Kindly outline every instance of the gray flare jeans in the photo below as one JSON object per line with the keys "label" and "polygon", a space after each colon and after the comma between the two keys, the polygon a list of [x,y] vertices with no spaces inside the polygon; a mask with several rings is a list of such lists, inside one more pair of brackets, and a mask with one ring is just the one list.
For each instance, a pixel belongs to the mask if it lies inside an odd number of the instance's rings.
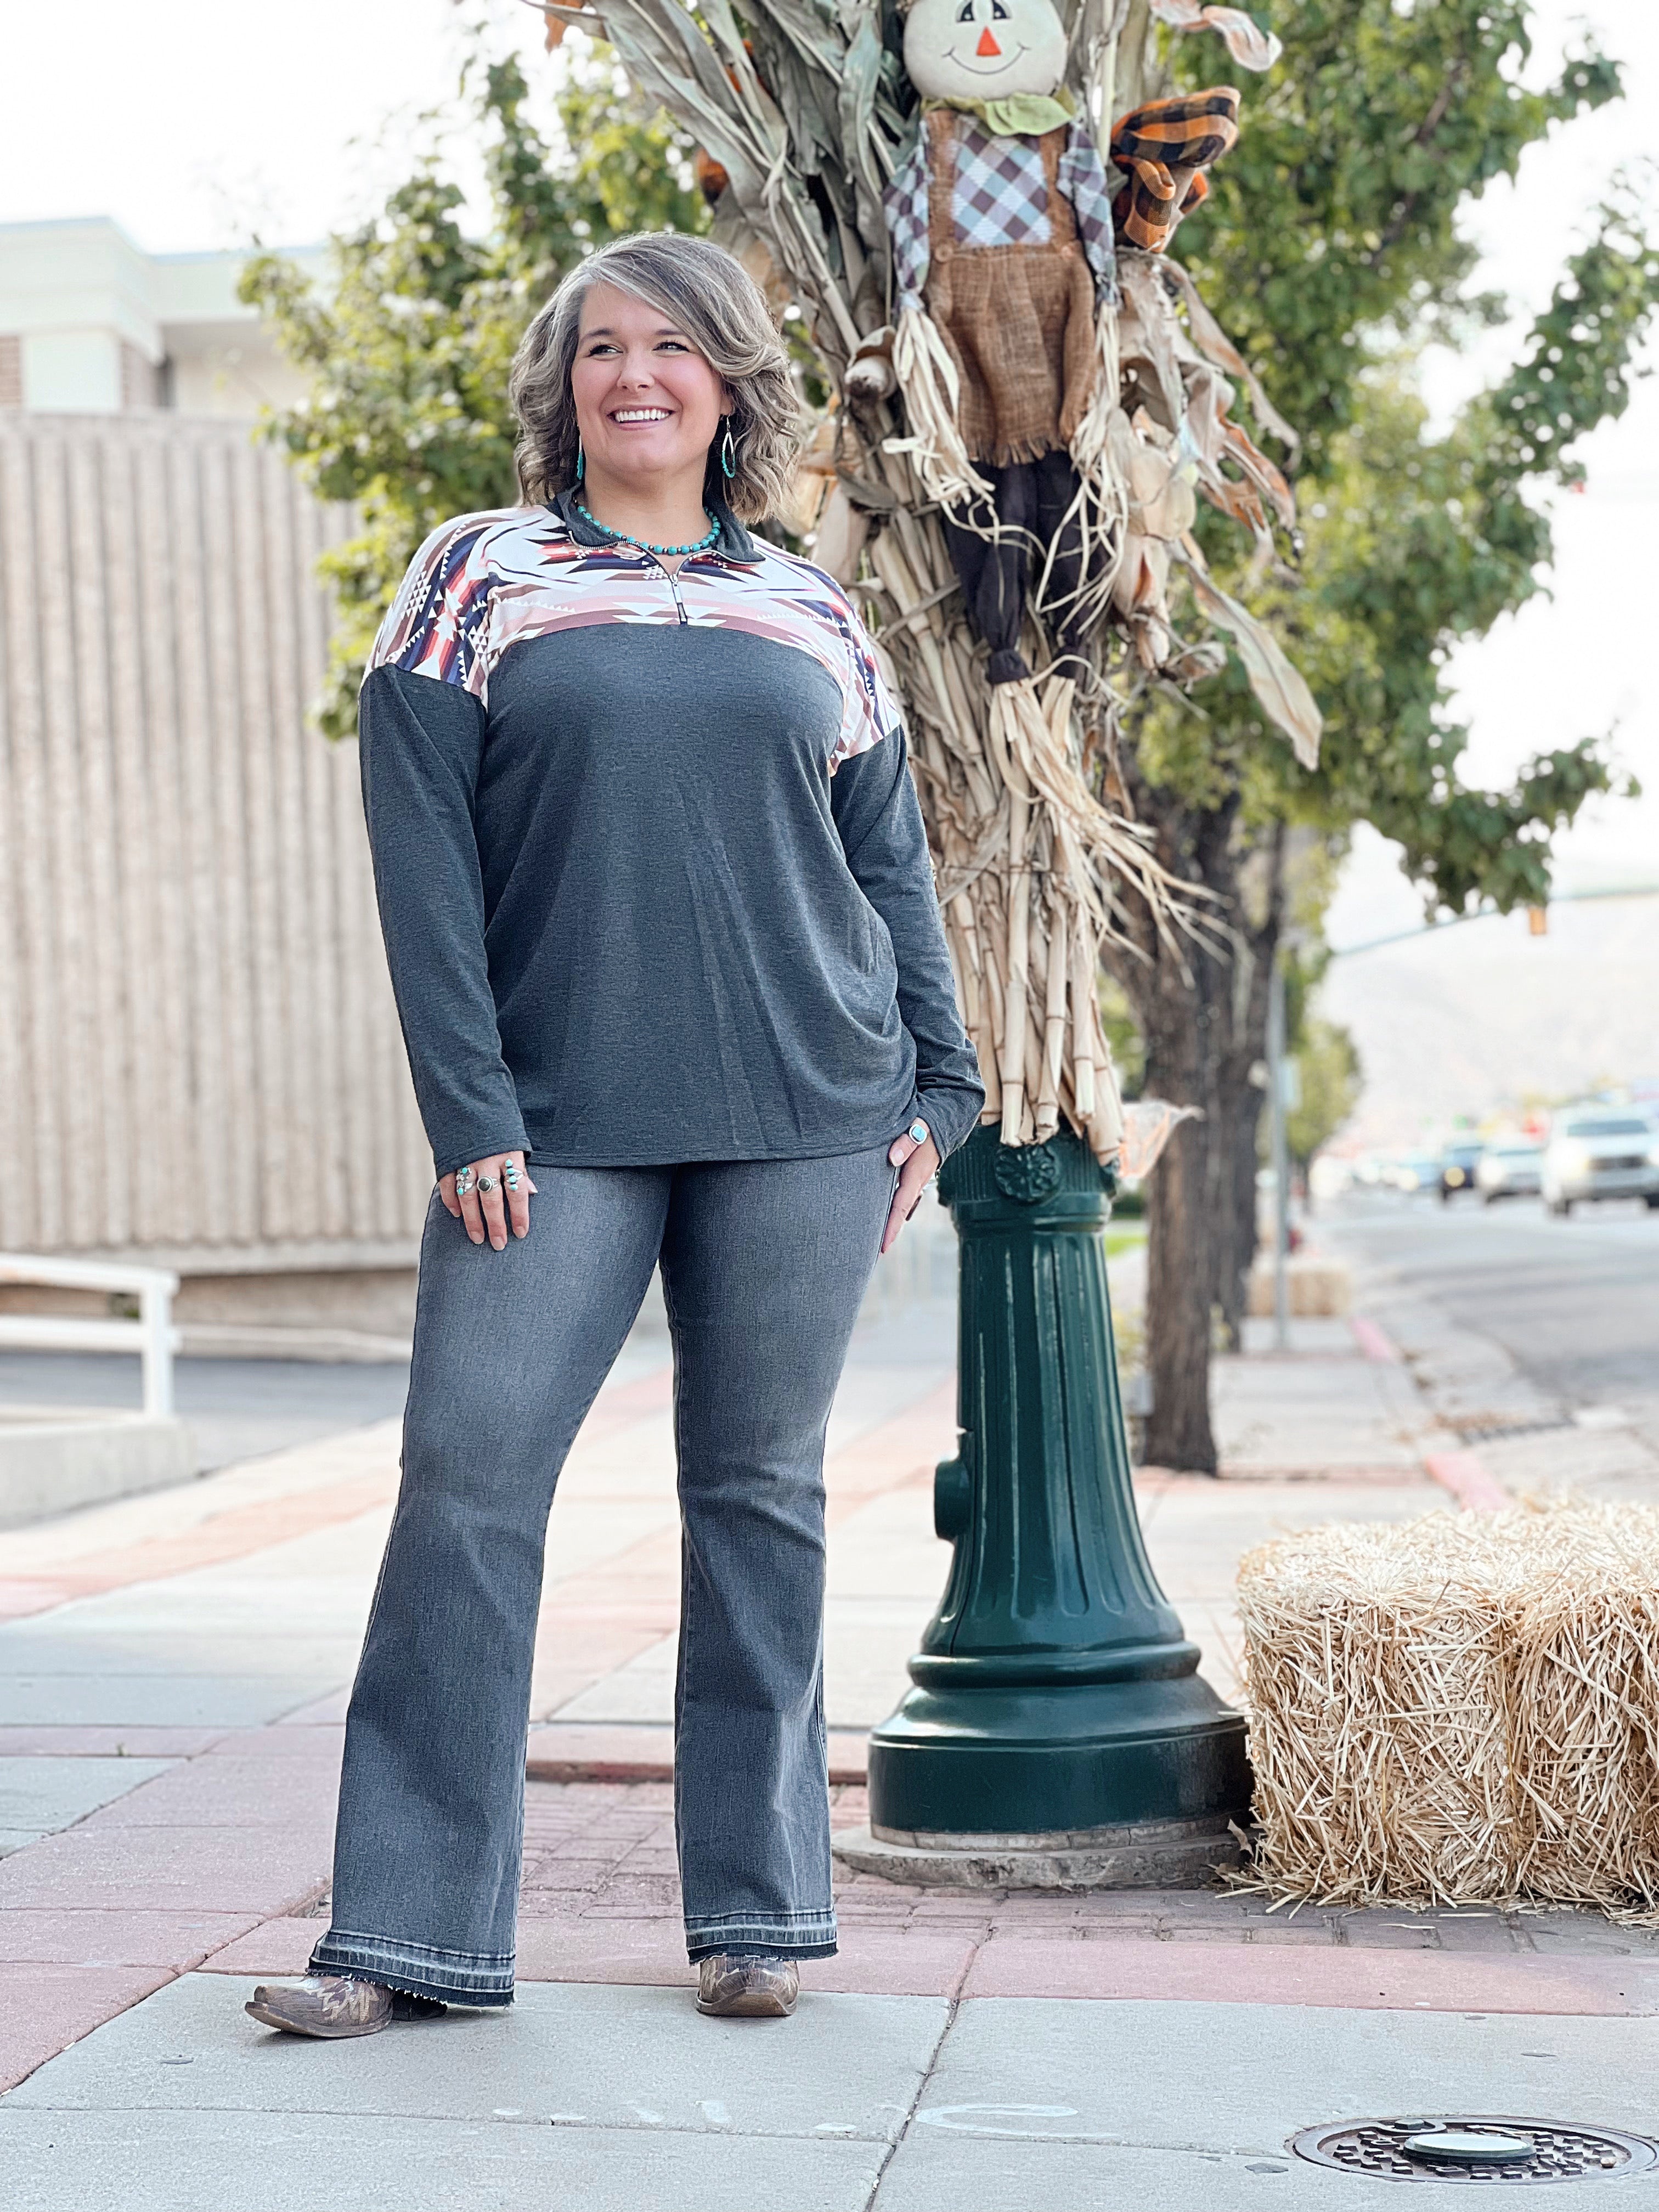
{"label": "gray flare jeans", "polygon": [[473,1244],[434,1194],[425,1228],[401,1486],[347,1718],[331,1927],[313,1954],[312,1971],[352,1973],[453,2004],[499,2006],[512,2000],[532,1661],[554,1486],[574,1438],[629,1331],[659,1262],[673,1344],[675,1426],[683,1528],[683,1594],[676,1702],[677,1827],[689,1955],[732,1950],[823,1957],[836,1950],[823,1702],[823,1444],[828,1416],[897,1177],[883,1147],[844,1157],[646,1168],[535,1168],[531,1233],[499,1253]]}

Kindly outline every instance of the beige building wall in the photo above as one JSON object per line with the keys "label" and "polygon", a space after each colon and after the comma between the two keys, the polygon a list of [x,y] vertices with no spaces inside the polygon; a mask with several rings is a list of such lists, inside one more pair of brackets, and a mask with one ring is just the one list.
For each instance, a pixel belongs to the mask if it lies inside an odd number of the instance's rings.
{"label": "beige building wall", "polygon": [[[144,252],[108,217],[0,225],[0,407],[21,406],[43,413],[128,411],[155,407],[252,420],[264,407],[282,408],[303,397],[303,374],[279,355],[270,333],[237,294],[249,255],[238,250],[154,256]],[[331,273],[325,248],[288,248],[283,256],[325,287]]]}
{"label": "beige building wall", "polygon": [[326,1291],[346,1272],[408,1268],[431,1182],[378,935],[353,746],[332,745],[304,725],[324,665],[327,616],[312,562],[344,518],[313,502],[278,455],[252,444],[246,423],[160,414],[52,416],[15,411],[0,417],[0,1247],[45,1252],[146,1255],[199,1278],[271,1278],[268,1299],[298,1320],[352,1319]]}

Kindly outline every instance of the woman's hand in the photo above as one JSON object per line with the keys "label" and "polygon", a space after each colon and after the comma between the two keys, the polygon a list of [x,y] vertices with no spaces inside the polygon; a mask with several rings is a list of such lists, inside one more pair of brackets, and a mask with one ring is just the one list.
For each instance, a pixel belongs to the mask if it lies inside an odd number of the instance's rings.
{"label": "woman's hand", "polygon": [[[902,1169],[879,1250],[885,1254],[896,1241],[902,1229],[917,1206],[927,1183],[939,1170],[941,1157],[925,1122],[916,1121],[889,1147],[888,1162]],[[919,1127],[924,1134],[920,1139],[912,1133]]]}
{"label": "woman's hand", "polygon": [[529,1198],[538,1188],[529,1176],[523,1152],[515,1151],[480,1159],[462,1170],[441,1176],[437,1188],[447,1211],[463,1223],[471,1242],[481,1244],[486,1237],[497,1252],[506,1249],[508,1218],[514,1236],[520,1238],[527,1235],[530,1224]]}

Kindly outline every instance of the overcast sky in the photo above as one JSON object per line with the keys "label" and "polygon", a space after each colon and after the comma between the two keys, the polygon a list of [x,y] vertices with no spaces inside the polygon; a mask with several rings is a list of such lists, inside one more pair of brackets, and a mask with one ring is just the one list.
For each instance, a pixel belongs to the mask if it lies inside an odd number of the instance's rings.
{"label": "overcast sky", "polygon": [[[130,0],[82,0],[29,42],[13,39],[0,79],[0,222],[108,213],[151,252],[312,240],[361,216],[402,171],[416,117],[453,95],[461,52],[455,0],[283,0],[274,9],[222,0],[168,0],[163,9],[134,7]],[[1655,795],[1640,806],[1601,805],[1563,851],[1567,881],[1659,876],[1659,689],[1652,673],[1656,620],[1647,585],[1659,531],[1659,383],[1644,385],[1626,418],[1589,442],[1589,492],[1561,501],[1554,592],[1461,655],[1455,668],[1475,732],[1468,772],[1501,779],[1534,750],[1617,726],[1621,755]],[[1543,0],[1537,11],[1539,67],[1547,66],[1585,15],[1627,67],[1630,97],[1619,110],[1580,120],[1529,156],[1516,185],[1496,185],[1471,214],[1468,228],[1487,257],[1483,282],[1511,293],[1524,309],[1541,304],[1605,178],[1659,151],[1659,7],[1651,0]],[[1419,906],[1379,840],[1362,838],[1330,924],[1336,942],[1414,918]],[[1486,337],[1478,356],[1433,364],[1427,390],[1442,410],[1503,364],[1517,326]],[[539,12],[514,0],[495,0],[495,37],[519,45],[545,82]]]}
{"label": "overcast sky", "polygon": [[161,9],[134,6],[131,0],[79,0],[29,47],[10,40],[0,85],[0,221],[110,213],[154,252],[237,245],[256,229],[268,242],[305,243],[344,226],[375,204],[376,188],[398,179],[415,117],[450,100],[457,87],[465,21],[485,13],[499,43],[514,42],[545,76],[541,13],[519,0],[287,0],[257,7],[244,0],[167,0]]}

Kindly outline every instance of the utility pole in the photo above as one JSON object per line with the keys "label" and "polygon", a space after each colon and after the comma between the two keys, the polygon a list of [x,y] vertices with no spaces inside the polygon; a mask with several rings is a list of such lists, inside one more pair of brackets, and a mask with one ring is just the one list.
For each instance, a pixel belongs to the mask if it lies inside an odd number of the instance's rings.
{"label": "utility pole", "polygon": [[1273,1273],[1275,1346],[1283,1352],[1290,1348],[1288,1266],[1289,1252],[1289,1168],[1286,1119],[1288,1066],[1285,1050],[1285,994],[1282,957],[1276,951],[1270,976],[1267,1046],[1274,1210]]}

